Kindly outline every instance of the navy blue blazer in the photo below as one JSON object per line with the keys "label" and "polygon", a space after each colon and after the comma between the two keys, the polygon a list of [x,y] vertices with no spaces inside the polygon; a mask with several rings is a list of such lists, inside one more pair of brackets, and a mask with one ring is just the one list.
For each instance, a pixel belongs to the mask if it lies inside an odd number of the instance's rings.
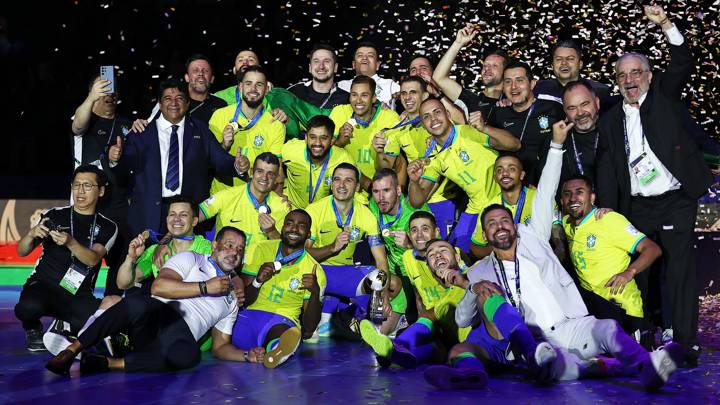
{"label": "navy blue blazer", "polygon": [[[142,133],[132,133],[128,136],[120,160],[114,169],[119,181],[132,185],[128,216],[128,224],[133,236],[148,228],[155,230],[164,229],[165,218],[161,218],[162,180],[159,139],[156,122],[152,121]],[[181,194],[191,198],[198,203],[208,198],[212,178],[217,175],[228,176],[237,176],[234,164],[235,158],[224,150],[206,125],[186,115],[184,124],[183,143],[183,173]]]}

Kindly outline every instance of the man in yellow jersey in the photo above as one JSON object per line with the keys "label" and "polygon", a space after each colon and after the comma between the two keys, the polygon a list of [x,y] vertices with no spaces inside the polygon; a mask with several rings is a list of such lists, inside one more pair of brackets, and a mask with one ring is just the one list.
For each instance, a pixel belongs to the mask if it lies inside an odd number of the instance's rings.
{"label": "man in yellow jersey", "polygon": [[[248,170],[251,162],[260,154],[264,152],[270,152],[276,155],[280,155],[282,146],[285,141],[285,128],[282,123],[274,119],[272,114],[263,107],[263,99],[267,92],[267,78],[263,69],[258,66],[248,66],[239,78],[238,87],[243,97],[237,104],[233,104],[215,111],[209,123],[210,129],[226,151],[232,151],[235,155],[239,150],[245,158],[239,170]],[[214,193],[228,187],[241,184],[241,180],[237,179],[232,182],[226,178],[215,178],[210,192]]]}
{"label": "man in yellow jersey", "polygon": [[219,191],[200,204],[200,222],[216,215],[216,229],[220,229],[226,226],[233,226],[246,232],[248,257],[252,252],[252,248],[255,242],[270,239],[279,239],[280,235],[276,227],[276,223],[281,223],[289,210],[288,204],[278,195],[272,191],[275,186],[275,181],[279,174],[280,161],[275,155],[269,152],[264,152],[255,159],[252,170],[252,176],[249,183]]}
{"label": "man in yellow jersey", "polygon": [[517,150],[521,144],[516,138],[502,134],[495,137],[491,137],[467,125],[456,126],[451,123],[449,114],[440,101],[433,99],[427,99],[421,104],[420,113],[423,126],[433,138],[428,148],[429,152],[437,150],[436,156],[428,161],[424,159],[411,162],[408,167],[408,175],[410,180],[408,194],[411,205],[418,207],[428,201],[430,197],[444,178],[451,180],[464,190],[470,199],[465,213],[461,214],[457,224],[449,237],[449,241],[466,253],[470,253],[470,237],[475,228],[478,214],[487,204],[489,196],[497,194],[498,186],[493,181],[493,163],[498,155],[493,148],[505,150]]}
{"label": "man in yellow jersey", "polygon": [[[590,313],[600,319],[613,318],[629,333],[645,329],[643,323],[643,302],[640,291],[634,279],[635,275],[647,269],[662,253],[658,245],[639,231],[621,214],[614,212],[607,213],[598,219],[596,215],[595,196],[590,179],[578,174],[563,183],[561,202],[566,216],[562,219],[569,244],[573,264],[579,280],[581,293]],[[633,262],[629,256],[639,251],[639,256]]]}
{"label": "man in yellow jersey", "polygon": [[[327,297],[323,306],[323,317],[319,331],[320,336],[329,335],[329,321],[332,313],[336,312],[340,304],[339,298],[354,299],[358,306],[357,317],[364,317],[363,313],[369,299],[368,292],[363,291],[363,281],[368,273],[376,268],[388,274],[388,264],[386,252],[377,221],[368,207],[355,201],[355,194],[359,189],[359,169],[348,163],[342,163],[335,168],[332,177],[332,194],[309,205],[306,210],[314,219],[310,238],[307,243],[309,253],[322,264],[328,278]],[[391,275],[388,289],[383,290],[385,318],[389,318],[385,327],[387,332],[391,332],[390,322],[398,320],[391,316],[390,291],[397,297],[401,289],[401,281]],[[355,266],[354,257],[357,245],[365,240],[368,244],[376,265]],[[400,307],[394,308],[396,313],[403,313],[406,308]]]}
{"label": "man in yellow jersey", "polygon": [[337,139],[334,145],[344,148],[348,152],[363,176],[361,185],[363,190],[369,190],[370,180],[375,172],[375,152],[372,146],[372,139],[382,128],[390,128],[398,123],[399,117],[394,111],[381,108],[375,95],[375,81],[368,76],[360,75],[353,79],[350,91],[350,104],[337,106],[330,112],[330,118],[335,122]]}
{"label": "man in yellow jersey", "polygon": [[312,221],[308,213],[301,209],[294,209],[285,217],[280,240],[258,242],[253,256],[248,256],[247,263],[242,272],[242,276],[245,282],[245,299],[246,309],[239,313],[233,330],[232,341],[235,346],[244,350],[250,350],[257,347],[265,348],[264,365],[269,368],[274,368],[286,361],[296,350],[300,343],[301,337],[309,338],[318,326],[324,292],[327,284],[324,271],[313,257],[306,252],[305,245],[310,234]]}
{"label": "man in yellow jersey", "polygon": [[[521,223],[528,224],[532,214],[532,203],[537,189],[524,186],[522,182],[525,175],[522,164],[518,157],[514,155],[504,155],[497,158],[494,165],[494,180],[499,186],[501,190],[495,197],[491,198],[490,203],[498,204],[508,207],[513,214],[513,219],[516,224]],[[487,256],[492,250],[483,235],[481,226],[477,226],[471,238],[471,252],[475,258],[481,258]],[[560,224],[560,215],[557,211],[553,223],[553,240],[556,254],[562,262],[564,256],[564,233]]]}
{"label": "man in yellow jersey", "polygon": [[286,171],[284,193],[294,207],[305,208],[308,204],[321,199],[330,194],[330,185],[334,169],[342,162],[353,163],[345,149],[334,146],[333,134],[335,126],[332,120],[326,116],[319,115],[310,119],[305,140],[296,139],[290,140],[283,146],[281,154]]}

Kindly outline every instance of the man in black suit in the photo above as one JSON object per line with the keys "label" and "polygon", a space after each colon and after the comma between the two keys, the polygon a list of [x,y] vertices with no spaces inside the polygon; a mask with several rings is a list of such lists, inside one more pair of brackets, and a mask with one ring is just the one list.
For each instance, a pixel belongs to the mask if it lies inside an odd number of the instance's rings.
{"label": "man in black suit", "polygon": [[[696,365],[700,349],[697,343],[698,306],[693,241],[698,198],[705,193],[712,181],[710,173],[697,146],[684,128],[681,95],[693,68],[688,44],[660,6],[644,6],[645,16],[655,24],[661,26],[670,44],[671,61],[665,72],[650,72],[648,60],[643,54],[627,53],[616,62],[615,71],[617,82],[624,100],[601,118],[597,169],[598,191],[601,206],[614,208],[627,217],[637,228],[661,246],[663,254],[660,264],[662,323],[668,337],[672,334],[673,340],[685,346],[687,350],[686,365]],[[641,275],[637,280],[643,294],[643,300],[647,303],[648,279]]]}
{"label": "man in black suit", "polygon": [[169,197],[181,194],[188,196],[195,201],[202,201],[209,196],[210,180],[214,175],[236,176],[249,170],[249,161],[238,153],[235,159],[222,148],[206,125],[187,115],[189,100],[186,86],[175,80],[169,80],[160,84],[159,100],[161,115],[142,132],[129,135],[125,145],[119,142],[110,148],[109,159],[118,179],[132,185],[128,221],[131,234],[137,234],[148,228],[165,233]]}

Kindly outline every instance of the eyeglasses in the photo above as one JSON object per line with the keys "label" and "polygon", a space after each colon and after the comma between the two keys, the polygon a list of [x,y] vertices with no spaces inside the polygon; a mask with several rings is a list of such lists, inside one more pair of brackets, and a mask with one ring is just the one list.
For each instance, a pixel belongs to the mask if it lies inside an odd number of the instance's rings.
{"label": "eyeglasses", "polygon": [[619,82],[624,82],[628,77],[633,80],[638,78],[644,73],[648,71],[649,70],[634,69],[627,73],[620,73],[616,75],[616,80]]}
{"label": "eyeglasses", "polygon": [[78,191],[81,187],[84,192],[88,192],[92,190],[95,187],[99,187],[99,185],[98,184],[84,183],[72,183],[71,186],[74,191]]}

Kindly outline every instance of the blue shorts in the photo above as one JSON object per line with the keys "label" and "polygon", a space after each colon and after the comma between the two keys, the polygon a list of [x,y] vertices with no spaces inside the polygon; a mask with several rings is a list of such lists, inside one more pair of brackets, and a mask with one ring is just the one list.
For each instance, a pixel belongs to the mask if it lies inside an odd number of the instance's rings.
{"label": "blue shorts", "polygon": [[297,326],[292,320],[284,316],[265,311],[247,309],[239,312],[233,329],[232,338],[233,345],[244,350],[249,350],[256,347],[264,347],[267,334],[272,327],[279,324],[287,325],[289,327],[293,327]]}
{"label": "blue shorts", "polygon": [[442,237],[442,239],[447,239],[448,235],[452,229],[455,221],[455,216],[456,206],[452,200],[447,200],[427,204],[434,216]]}
{"label": "blue shorts", "polygon": [[367,274],[375,268],[372,266],[356,266],[352,265],[346,266],[340,266],[322,265],[326,278],[326,285],[325,294],[345,298],[354,298],[359,295],[358,292],[360,284]]}
{"label": "blue shorts", "polygon": [[510,349],[510,343],[508,338],[504,338],[503,340],[498,340],[492,337],[488,332],[483,321],[479,326],[473,328],[464,342],[476,344],[487,352],[490,359],[495,363],[507,365],[512,363],[507,359],[507,354]]}
{"label": "blue shorts", "polygon": [[458,247],[464,252],[470,254],[470,250],[471,238],[475,230],[477,223],[479,214],[470,214],[463,212],[460,216],[458,222],[448,240],[452,245]]}

